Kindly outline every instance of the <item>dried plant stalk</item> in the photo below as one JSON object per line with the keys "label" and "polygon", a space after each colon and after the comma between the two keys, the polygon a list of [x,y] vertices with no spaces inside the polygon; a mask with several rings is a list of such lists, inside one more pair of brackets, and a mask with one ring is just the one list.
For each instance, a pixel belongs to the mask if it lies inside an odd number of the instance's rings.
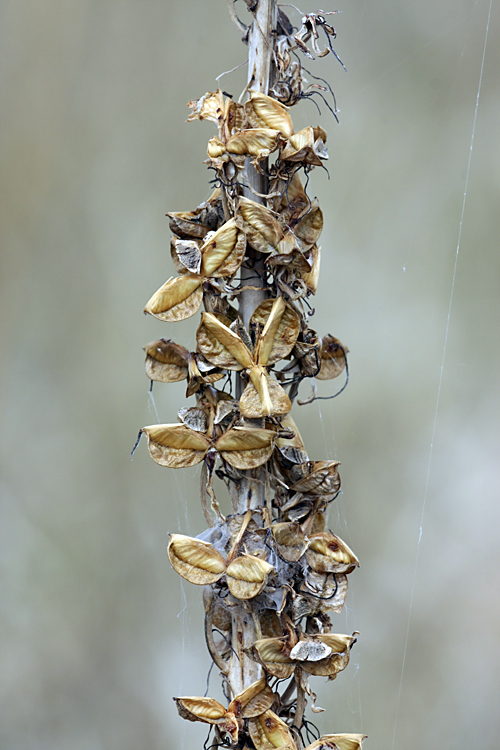
{"label": "dried plant stalk", "polygon": [[[290,412],[303,378],[332,379],[347,371],[347,348],[330,333],[322,338],[309,326],[308,297],[317,291],[323,214],[306,189],[311,170],[328,159],[325,130],[315,125],[295,132],[289,108],[318,89],[331,94],[328,84],[305,87],[298,50],[309,59],[333,52],[334,31],[323,11],[304,16],[298,33],[274,0],[245,0],[253,18],[248,28],[236,16],[233,0],[228,0],[230,12],[249,46],[249,76],[243,104],[216,90],[188,103],[193,112],[187,120],[209,120],[218,128],[208,145],[208,165],[215,170],[217,187],[210,198],[193,211],[170,213],[172,256],[178,276],[165,282],[146,305],[145,312],[169,323],[195,315],[203,304],[195,353],[165,338],[146,345],[146,372],[153,382],[187,381],[187,397],[195,396],[196,405],[180,408],[177,423],[143,427],[152,459],[171,470],[202,463],[202,507],[210,528],[201,539],[172,533],[167,553],[174,570],[189,582],[204,587],[205,633],[208,650],[221,675],[228,708],[210,697],[175,697],[180,717],[208,724],[214,733],[212,745],[259,750],[303,750],[306,707],[319,712],[309,678],[323,676],[331,680],[346,668],[357,634],[332,633],[331,614],[343,609],[350,573],[359,565],[356,555],[326,525],[326,509],[340,491],[339,461],[311,461]],[[364,734],[332,734],[318,737],[306,750],[358,750]],[[224,516],[211,484],[214,472],[225,481],[234,511]],[[235,396],[216,387],[224,377],[233,384]],[[321,51],[319,30],[323,30],[328,45]]]}

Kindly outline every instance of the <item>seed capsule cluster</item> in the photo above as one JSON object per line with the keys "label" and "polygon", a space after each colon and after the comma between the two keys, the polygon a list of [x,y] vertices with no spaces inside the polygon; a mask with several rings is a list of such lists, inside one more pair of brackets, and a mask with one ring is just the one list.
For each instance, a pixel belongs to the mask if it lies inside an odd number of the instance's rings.
{"label": "seed capsule cluster", "polygon": [[[216,173],[216,187],[211,197],[193,211],[168,213],[172,234],[171,253],[177,275],[163,284],[146,305],[145,312],[167,322],[183,320],[203,309],[196,335],[196,352],[165,338],[146,345],[146,373],[153,382],[187,381],[187,397],[195,396],[196,404],[179,409],[177,422],[143,427],[151,457],[160,465],[175,469],[202,463],[202,505],[209,528],[197,538],[172,533],[167,553],[174,570],[189,582],[204,587],[206,644],[220,672],[228,707],[209,697],[175,697],[180,717],[210,725],[214,730],[211,747],[299,750],[313,740],[306,750],[359,750],[364,734],[315,735],[304,714],[307,701],[319,712],[309,678],[322,676],[332,680],[346,668],[357,634],[333,634],[330,614],[341,611],[348,589],[348,576],[359,563],[345,542],[326,527],[325,510],[341,489],[337,460],[310,460],[290,412],[303,378],[324,380],[339,377],[346,369],[346,347],[331,334],[321,337],[309,325],[311,309],[307,299],[317,291],[323,211],[305,192],[310,171],[327,159],[325,131],[319,127],[307,127],[295,133],[288,107],[270,96],[251,91],[247,102],[240,105],[218,90],[189,103],[191,120],[209,120],[218,128],[208,144],[208,165]],[[246,327],[234,302],[251,286],[265,290]],[[244,175],[249,161],[268,178],[266,195],[253,195]],[[224,517],[211,484],[215,473],[226,483],[234,512]]]}

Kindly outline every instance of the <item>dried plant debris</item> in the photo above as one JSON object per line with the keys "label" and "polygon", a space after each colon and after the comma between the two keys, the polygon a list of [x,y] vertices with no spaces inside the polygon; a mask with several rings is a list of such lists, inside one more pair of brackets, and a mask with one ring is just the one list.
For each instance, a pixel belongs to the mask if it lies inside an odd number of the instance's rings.
{"label": "dried plant debris", "polygon": [[[194,352],[166,337],[145,345],[147,377],[159,383],[187,382],[186,396],[195,400],[178,411],[177,422],[142,427],[150,455],[157,464],[174,470],[202,464],[201,504],[210,528],[196,537],[172,533],[167,554],[173,569],[185,580],[204,589],[205,638],[211,657],[223,676],[224,705],[209,697],[175,697],[181,718],[210,725],[211,748],[222,746],[248,750],[304,750],[305,705],[318,712],[310,682],[321,676],[333,681],[347,666],[358,634],[336,634],[330,619],[344,607],[349,575],[360,565],[355,553],[326,523],[327,508],[340,491],[339,461],[310,459],[291,413],[302,379],[331,380],[347,372],[347,347],[331,334],[321,336],[309,326],[312,309],[310,302],[318,287],[324,215],[316,199],[307,195],[310,172],[328,159],[326,131],[316,124],[294,131],[290,108],[305,97],[332,93],[328,85],[308,84],[297,52],[312,59],[331,53],[335,32],[322,11],[305,15],[295,31],[281,8],[275,42],[275,78],[269,95],[250,90],[243,104],[218,89],[189,102],[189,122],[206,119],[216,130],[208,140],[208,168],[215,173],[213,194],[194,210],[169,212],[172,259],[176,275],[166,281],[148,301],[143,311],[169,324],[196,315],[201,309]],[[364,734],[327,734],[314,741],[305,750],[361,750]],[[235,303],[255,286],[264,289],[246,327]],[[211,483],[216,474],[228,488],[234,512],[224,518]],[[247,164],[266,178],[267,192],[261,195],[248,186]]]}

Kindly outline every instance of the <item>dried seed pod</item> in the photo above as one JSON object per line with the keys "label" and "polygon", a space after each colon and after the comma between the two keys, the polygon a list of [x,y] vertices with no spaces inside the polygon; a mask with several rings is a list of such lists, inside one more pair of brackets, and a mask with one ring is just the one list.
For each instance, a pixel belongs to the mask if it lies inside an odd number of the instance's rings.
{"label": "dried seed pod", "polygon": [[238,226],[246,234],[248,243],[256,250],[262,253],[269,253],[276,249],[280,240],[283,238],[283,232],[278,222],[271,211],[261,204],[246,198],[240,197],[238,206],[238,210],[235,218]]}
{"label": "dried seed pod", "polygon": [[184,468],[195,465],[203,460],[210,446],[210,440],[203,434],[195,431],[183,424],[167,424],[163,425],[153,425],[142,428],[141,432],[146,435],[148,442],[148,449],[151,456],[156,463],[171,468]]}
{"label": "dried seed pod", "polygon": [[305,750],[361,750],[363,740],[367,738],[367,735],[359,734],[334,734],[330,735],[323,735],[317,740],[305,748]]}
{"label": "dried seed pod", "polygon": [[271,531],[276,544],[279,556],[288,562],[297,562],[305,553],[309,546],[309,542],[298,523],[294,522],[286,522],[284,523],[274,523],[271,528]]}
{"label": "dried seed pod", "polygon": [[215,232],[207,236],[201,247],[201,275],[205,277],[222,277],[234,275],[241,265],[244,257],[246,244],[245,236],[237,227],[234,219],[230,219]]}
{"label": "dried seed pod", "polygon": [[144,308],[144,312],[152,315],[160,320],[171,322],[182,320],[192,316],[199,310],[203,297],[201,276],[187,274],[176,278],[171,278],[153,295]]}
{"label": "dried seed pod", "polygon": [[235,468],[241,470],[256,468],[268,461],[273,451],[276,433],[271,430],[260,428],[234,427],[223,434],[216,443],[216,447],[222,458]]}
{"label": "dried seed pod", "polygon": [[268,710],[256,719],[252,719],[248,721],[248,727],[251,738],[256,750],[275,750],[280,748],[283,750],[296,750],[296,746],[290,731],[285,723],[272,711]]}
{"label": "dried seed pod", "polygon": [[170,563],[176,572],[191,583],[198,585],[212,584],[221,579],[226,569],[226,562],[222,556],[212,545],[197,539],[178,534],[172,534],[167,550]]}
{"label": "dried seed pod", "polygon": [[250,599],[255,597],[261,592],[265,585],[269,574],[274,570],[273,566],[263,560],[253,556],[245,554],[235,559],[227,566],[226,573],[226,577],[228,588],[232,595],[239,599]]}
{"label": "dried seed pod", "polygon": [[328,159],[328,154],[325,148],[326,134],[324,130],[319,127],[308,127],[293,134],[288,140],[286,145],[280,155],[280,159],[284,161],[300,162],[314,166],[322,166],[322,160]]}
{"label": "dried seed pod", "polygon": [[[309,568],[306,573],[300,589],[301,593],[306,596],[307,602],[302,602],[300,606],[304,609],[308,607],[311,613],[323,610],[327,611],[340,612],[344,605],[347,594],[348,586],[348,579],[346,574],[340,573],[318,573]],[[310,599],[311,595],[315,599]],[[295,613],[293,618],[296,619]]]}
{"label": "dried seed pod", "polygon": [[320,355],[321,365],[320,370],[315,377],[319,380],[324,380],[336,378],[343,372],[346,366],[346,354],[348,350],[341,342],[330,334],[322,337]]}
{"label": "dried seed pod", "polygon": [[301,479],[295,482],[291,489],[292,491],[316,495],[332,495],[337,493],[340,489],[340,477],[337,468],[341,462],[330,460],[326,461],[312,461],[300,467],[304,473]]}
{"label": "dried seed pod", "polygon": [[355,642],[357,633],[350,636],[341,634],[325,634],[312,636],[312,640],[321,643],[331,649],[331,654],[323,659],[311,661],[307,660],[301,661],[301,666],[303,670],[310,674],[318,676],[327,676],[330,680],[335,678],[338,673],[346,668],[349,662],[350,654],[350,649]]}
{"label": "dried seed pod", "polygon": [[289,108],[277,101],[271,97],[259,92],[251,91],[249,95],[249,99],[244,106],[245,115],[248,122],[254,128],[262,127],[271,128],[278,131],[286,138],[290,137],[293,133],[293,124],[289,112]]}
{"label": "dried seed pod", "polygon": [[355,567],[359,566],[359,562],[357,558],[347,545],[341,539],[330,532],[323,532],[309,536],[310,543],[307,555],[307,560],[308,564],[315,572],[324,573],[349,573],[353,571]]}
{"label": "dried seed pod", "polygon": [[184,273],[187,271],[193,274],[199,274],[202,260],[199,241],[192,239],[185,240],[179,239],[174,239],[173,244],[173,250],[172,257],[179,272]]}
{"label": "dried seed pod", "polygon": [[212,698],[198,697],[183,697],[181,698],[173,698],[176,703],[178,712],[181,717],[190,721],[198,721],[209,724],[216,725],[219,731],[224,735],[229,734],[233,743],[237,744],[239,728],[237,719],[233,713],[225,709],[222,705]]}
{"label": "dried seed pod", "polygon": [[268,157],[271,153],[277,149],[280,138],[280,134],[278,130],[266,128],[256,128],[254,129],[242,130],[230,137],[226,144],[226,150],[232,157],[237,156],[245,157],[253,155],[255,163]]}
{"label": "dried seed pod", "polygon": [[220,222],[223,223],[224,219],[220,190],[216,189],[208,201],[204,202],[193,211],[183,212],[172,212],[166,213],[170,221],[170,228],[174,235],[178,237],[187,239],[194,238],[203,239],[208,232],[216,230]]}
{"label": "dried seed pod", "polygon": [[147,376],[152,380],[166,383],[171,382],[178,382],[187,378],[188,370],[189,351],[184,347],[169,340],[163,338],[147,344],[144,348],[146,355],[145,367]]}
{"label": "dried seed pod", "polygon": [[263,666],[267,673],[280,679],[287,679],[293,674],[295,667],[295,662],[290,656],[290,649],[284,638],[266,638],[256,640],[253,644],[247,651],[248,655],[254,660],[259,662]]}
{"label": "dried seed pod", "polygon": [[229,706],[229,710],[233,711],[236,717],[245,719],[256,718],[271,708],[275,698],[275,696],[271,688],[267,685],[266,678],[262,677],[261,679],[253,683],[245,690],[233,699]]}

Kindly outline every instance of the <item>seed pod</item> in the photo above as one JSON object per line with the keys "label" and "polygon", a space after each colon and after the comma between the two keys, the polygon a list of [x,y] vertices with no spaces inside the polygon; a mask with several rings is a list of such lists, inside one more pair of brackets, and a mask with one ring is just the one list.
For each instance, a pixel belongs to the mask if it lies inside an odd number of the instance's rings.
{"label": "seed pod", "polygon": [[305,553],[309,546],[309,542],[298,523],[294,522],[286,522],[284,523],[274,523],[271,527],[271,531],[276,544],[279,556],[288,562],[297,562]]}
{"label": "seed pod", "polygon": [[238,226],[246,234],[248,243],[256,250],[262,253],[269,253],[276,249],[280,240],[283,238],[283,232],[278,222],[274,217],[272,212],[261,204],[246,198],[240,197],[238,206],[238,210],[235,218]]}
{"label": "seed pod", "polygon": [[315,377],[319,380],[324,380],[336,378],[343,372],[346,366],[346,354],[348,350],[341,342],[330,334],[322,338],[320,354],[321,366],[319,373]]}
{"label": "seed pod", "polygon": [[[347,595],[348,585],[348,579],[346,574],[340,573],[318,573],[310,569],[308,569],[300,589],[302,594],[306,595],[307,604],[312,614],[320,610],[338,612],[342,610]],[[315,599],[311,600],[307,595],[311,595]],[[307,605],[303,604],[301,606],[305,607]]]}
{"label": "seed pod", "polygon": [[357,558],[347,545],[341,539],[330,532],[323,532],[309,536],[310,543],[306,558],[309,566],[316,572],[323,573],[349,573],[353,571],[355,567],[359,566],[359,562]]}
{"label": "seed pod", "polygon": [[234,219],[230,219],[214,233],[206,237],[201,249],[201,275],[205,277],[222,277],[234,275],[240,266],[244,257],[246,244],[245,237],[238,229]]}
{"label": "seed pod", "polygon": [[293,132],[293,126],[288,107],[280,103],[271,97],[259,92],[251,91],[249,95],[249,100],[245,103],[244,108],[246,119],[253,128],[262,127],[271,128],[278,131],[286,138],[290,137]]}
{"label": "seed pod", "polygon": [[248,721],[248,729],[256,750],[275,750],[280,748],[283,750],[297,750],[290,731],[285,723],[272,711],[268,710],[256,719],[252,719]]}
{"label": "seed pod", "polygon": [[330,735],[324,735],[310,745],[305,748],[305,750],[361,750],[363,740],[366,739],[367,735],[359,734],[334,734]]}
{"label": "seed pod", "polygon": [[163,338],[147,344],[144,348],[146,355],[146,374],[152,380],[166,383],[171,382],[178,382],[187,378],[189,353],[186,348],[171,341]]}
{"label": "seed pod", "polygon": [[226,570],[226,563],[222,555],[209,544],[200,540],[179,534],[172,534],[167,550],[170,563],[176,572],[191,583],[198,585],[212,584],[219,580]]}
{"label": "seed pod", "polygon": [[325,461],[312,461],[302,467],[305,475],[291,487],[292,491],[316,495],[331,495],[337,493],[340,489],[340,477],[336,467],[340,465],[340,462],[331,460]]}
{"label": "seed pod", "polygon": [[200,276],[187,274],[176,278],[171,278],[153,295],[144,308],[144,312],[152,315],[160,320],[171,322],[183,320],[195,314],[199,308],[203,299],[202,288],[202,280]]}
{"label": "seed pod", "polygon": [[249,599],[253,598],[259,594],[265,586],[269,573],[274,570],[273,566],[269,564],[265,561],[254,556],[245,554],[235,559],[227,566],[226,573],[226,577],[228,588],[232,595],[239,599]]}
{"label": "seed pod", "polygon": [[182,698],[174,698],[180,716],[190,721],[198,721],[218,726],[219,731],[224,735],[229,734],[233,744],[237,744],[239,727],[238,722],[235,716],[232,712],[226,710],[222,705],[212,698],[198,697],[184,697]]}
{"label": "seed pod", "polygon": [[325,148],[326,134],[324,130],[319,127],[308,127],[293,134],[288,140],[286,145],[280,155],[280,160],[287,161],[300,162],[314,166],[322,166],[322,160],[328,159],[328,154]]}
{"label": "seed pod", "polygon": [[316,641],[330,648],[332,653],[325,658],[317,661],[302,661],[301,666],[303,670],[310,674],[318,676],[327,676],[330,680],[335,678],[338,673],[346,668],[349,662],[350,654],[350,649],[356,640],[357,633],[350,636],[338,634],[325,634],[312,636],[312,640]]}
{"label": "seed pod", "polygon": [[268,157],[278,146],[280,135],[278,130],[266,128],[256,128],[254,129],[242,130],[229,138],[226,145],[226,152],[232,156],[251,156],[255,157],[254,162],[260,161]]}
{"label": "seed pod", "polygon": [[261,679],[253,683],[245,690],[233,699],[229,706],[228,711],[232,711],[238,718],[248,719],[257,717],[268,710],[272,706],[275,696],[271,688],[267,685],[266,678],[262,677]]}

